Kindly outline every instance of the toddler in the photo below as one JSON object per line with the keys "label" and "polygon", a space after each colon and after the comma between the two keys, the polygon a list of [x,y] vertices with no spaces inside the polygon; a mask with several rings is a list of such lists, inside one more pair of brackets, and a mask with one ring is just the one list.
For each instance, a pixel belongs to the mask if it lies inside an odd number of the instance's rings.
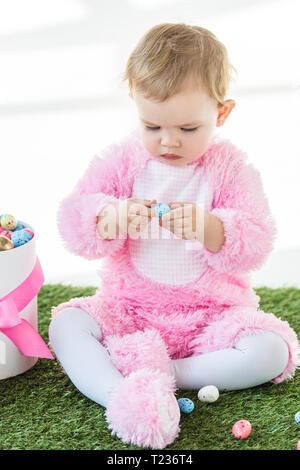
{"label": "toddler", "polygon": [[[207,385],[215,385],[220,390],[238,390],[270,382],[279,383],[293,376],[299,363],[299,346],[296,334],[287,322],[259,309],[260,299],[250,285],[250,271],[261,267],[272,250],[276,231],[259,172],[247,160],[247,155],[228,140],[217,136],[216,128],[224,125],[235,105],[234,99],[226,99],[233,69],[228,59],[226,48],[211,32],[201,27],[183,24],[163,23],[153,27],[143,36],[128,59],[124,80],[128,80],[131,98],[137,106],[139,126],[127,137],[103,150],[101,157],[95,156],[70,195],[62,201],[58,213],[58,226],[67,250],[89,259],[104,258],[100,271],[101,286],[93,296],[74,298],[53,308],[49,331],[50,343],[59,361],[75,387],[87,397],[105,407],[108,426],[123,442],[159,450],[172,443],[179,433],[180,412],[175,395],[176,388],[195,390]],[[154,203],[168,204],[171,210],[159,217]]]}

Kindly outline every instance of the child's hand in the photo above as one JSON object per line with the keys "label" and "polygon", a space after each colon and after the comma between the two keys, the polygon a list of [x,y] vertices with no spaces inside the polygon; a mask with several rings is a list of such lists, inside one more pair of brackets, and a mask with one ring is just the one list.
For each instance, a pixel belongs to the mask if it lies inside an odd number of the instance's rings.
{"label": "child's hand", "polygon": [[153,217],[158,217],[158,213],[150,208],[154,201],[134,198],[128,198],[130,199],[121,200],[114,204],[107,205],[101,212],[98,217],[97,224],[97,230],[101,238],[110,240],[111,239],[115,239],[121,233],[127,233],[132,236],[142,232],[146,227]]}
{"label": "child's hand", "polygon": [[203,209],[194,203],[188,202],[169,202],[167,203],[170,207],[171,211],[163,215],[160,220],[160,225],[174,234],[178,237],[187,240],[191,240],[196,238],[201,241],[203,238],[202,234],[204,230],[204,217],[205,213]]}
{"label": "child's hand", "polygon": [[[136,199],[132,198],[127,200],[129,206],[127,212],[127,233],[132,237],[136,238],[137,233],[142,233],[145,229],[153,217],[158,217],[157,211],[151,209],[151,206],[154,202],[150,200]],[[123,210],[126,211],[126,208]]]}

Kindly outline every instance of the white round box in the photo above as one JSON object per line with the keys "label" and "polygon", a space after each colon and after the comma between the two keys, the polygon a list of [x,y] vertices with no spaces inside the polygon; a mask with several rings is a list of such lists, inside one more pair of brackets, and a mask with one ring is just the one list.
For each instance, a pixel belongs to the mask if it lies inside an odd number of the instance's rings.
{"label": "white round box", "polygon": [[[16,288],[27,278],[34,268],[36,261],[36,232],[30,225],[24,224],[28,228],[34,233],[34,237],[27,243],[18,247],[8,250],[0,251],[0,271],[1,275],[0,286],[0,300]],[[0,331],[0,379],[12,377],[25,372],[36,364],[38,357],[33,357],[25,356],[20,352],[18,348],[5,334]],[[20,317],[26,319],[37,331],[38,321],[37,296],[35,296],[19,314]]]}

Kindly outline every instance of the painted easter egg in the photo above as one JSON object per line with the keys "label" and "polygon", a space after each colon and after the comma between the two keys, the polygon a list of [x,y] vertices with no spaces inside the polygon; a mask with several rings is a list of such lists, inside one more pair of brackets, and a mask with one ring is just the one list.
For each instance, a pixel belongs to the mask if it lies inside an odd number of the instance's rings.
{"label": "painted easter egg", "polygon": [[217,401],[219,397],[219,392],[218,388],[213,385],[210,385],[203,387],[199,390],[198,395],[199,400],[202,402],[211,403]]}
{"label": "painted easter egg", "polygon": [[1,235],[6,237],[10,239],[11,239],[11,233],[13,233],[7,230],[3,230],[2,232],[1,230]]}
{"label": "painted easter egg", "polygon": [[158,203],[158,204],[151,205],[151,209],[152,209],[158,212],[159,218],[161,218],[163,214],[170,212],[171,210],[170,206],[167,204],[162,203]]}
{"label": "painted easter egg", "polygon": [[17,225],[17,221],[13,215],[9,214],[5,214],[1,216],[0,222],[2,227],[8,230],[13,230],[15,229]]}
{"label": "painted easter egg", "polygon": [[233,435],[238,439],[244,439],[248,437],[250,435],[252,427],[250,422],[246,420],[239,420],[233,425],[232,430]]}
{"label": "painted easter egg", "polygon": [[300,411],[298,411],[294,416],[295,421],[299,424],[300,424]]}
{"label": "painted easter egg", "polygon": [[31,234],[24,230],[18,230],[17,232],[13,232],[11,235],[11,239],[14,244],[15,247],[18,247],[25,244],[29,241],[30,241],[32,237]]}
{"label": "painted easter egg", "polygon": [[17,225],[15,229],[15,231],[21,230],[27,227],[26,226],[24,223],[23,223],[19,221],[18,221]]}
{"label": "painted easter egg", "polygon": [[33,231],[28,228],[25,228],[22,230],[27,232],[31,235],[31,239],[34,235]]}
{"label": "painted easter egg", "polygon": [[0,234],[0,251],[5,251],[14,248],[14,244],[9,238],[4,235]]}
{"label": "painted easter egg", "polygon": [[187,398],[181,398],[177,400],[178,402],[179,407],[181,411],[185,413],[189,413],[193,411],[194,407],[194,405],[193,401]]}

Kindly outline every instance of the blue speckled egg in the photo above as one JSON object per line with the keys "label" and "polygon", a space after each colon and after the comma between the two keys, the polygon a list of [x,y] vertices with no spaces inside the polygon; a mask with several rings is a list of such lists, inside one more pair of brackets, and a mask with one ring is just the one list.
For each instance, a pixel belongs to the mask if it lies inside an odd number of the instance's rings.
{"label": "blue speckled egg", "polygon": [[300,411],[298,411],[294,416],[295,421],[299,424],[300,424]]}
{"label": "blue speckled egg", "polygon": [[194,404],[193,401],[187,398],[181,398],[177,400],[181,411],[185,413],[190,413],[192,412],[194,408]]}
{"label": "blue speckled egg", "polygon": [[26,244],[29,240],[30,241],[32,237],[30,233],[26,231],[20,230],[16,231],[18,232],[12,232],[11,236],[11,240],[14,244],[15,248],[16,247]]}
{"label": "blue speckled egg", "polygon": [[167,204],[162,203],[158,203],[158,204],[151,205],[151,209],[152,209],[158,212],[159,216],[159,218],[161,218],[163,214],[170,212],[170,206]]}
{"label": "blue speckled egg", "polygon": [[26,226],[26,225],[21,222],[18,221],[17,225],[14,231],[17,232],[15,231],[21,230],[27,227]]}

